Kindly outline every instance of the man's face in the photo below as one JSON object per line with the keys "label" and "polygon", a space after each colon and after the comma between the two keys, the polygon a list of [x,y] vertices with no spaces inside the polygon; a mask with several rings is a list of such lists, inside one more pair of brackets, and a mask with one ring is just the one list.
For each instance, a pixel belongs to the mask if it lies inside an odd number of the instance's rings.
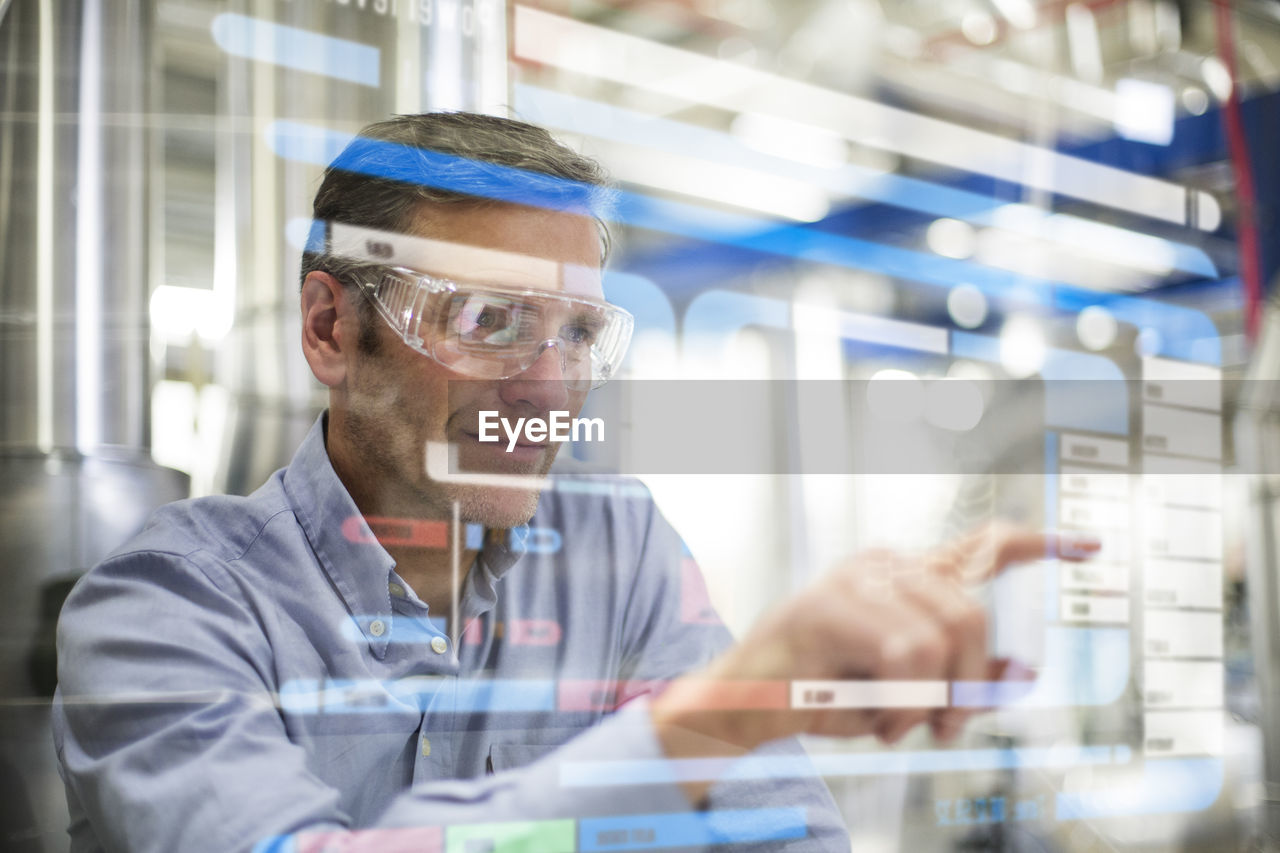
{"label": "man's face", "polygon": [[[494,411],[514,425],[518,418],[548,418],[550,411],[565,411],[576,418],[587,392],[579,383],[568,383],[556,347],[543,351],[525,371],[502,380],[478,380],[455,372],[406,345],[379,316],[370,312],[377,343],[374,353],[359,352],[353,356],[346,385],[345,417],[352,449],[361,462],[362,492],[376,492],[378,504],[404,514],[448,518],[456,501],[463,521],[505,528],[526,522],[536,507],[538,492],[528,486],[466,485],[431,479],[426,473],[425,449],[428,442],[455,445],[458,471],[534,478],[546,474],[560,445],[556,442],[529,443],[524,437],[511,452],[504,431],[497,442],[478,441],[480,411]],[[432,208],[419,218],[415,234],[452,247],[414,264],[416,269],[466,285],[557,292],[601,301],[599,260],[600,242],[596,223],[587,217],[506,204],[489,206]],[[551,335],[557,319],[550,318]]]}

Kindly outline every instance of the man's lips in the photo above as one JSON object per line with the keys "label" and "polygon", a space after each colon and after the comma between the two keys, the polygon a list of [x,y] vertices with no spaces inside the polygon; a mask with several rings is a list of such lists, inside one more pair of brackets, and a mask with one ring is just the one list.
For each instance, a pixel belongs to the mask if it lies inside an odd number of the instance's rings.
{"label": "man's lips", "polygon": [[[506,437],[501,437],[495,441],[481,442],[477,433],[472,433],[463,431],[463,435],[467,438],[478,443],[496,445],[505,448],[510,440]],[[517,441],[515,447],[530,447],[545,448],[549,446],[551,442],[538,442],[534,443],[523,441]]]}
{"label": "man's lips", "polygon": [[502,436],[496,441],[480,442],[478,434],[464,431],[462,435],[467,439],[483,448],[490,448],[499,452],[505,456],[518,459],[531,457],[545,450],[550,446],[550,442],[531,443],[523,441],[519,441],[509,449],[509,438]]}

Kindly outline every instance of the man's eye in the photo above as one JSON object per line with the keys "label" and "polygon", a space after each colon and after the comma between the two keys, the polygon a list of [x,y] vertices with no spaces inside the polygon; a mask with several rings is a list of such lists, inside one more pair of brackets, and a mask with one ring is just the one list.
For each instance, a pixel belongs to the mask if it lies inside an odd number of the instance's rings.
{"label": "man's eye", "polygon": [[594,342],[597,334],[597,329],[589,326],[579,324],[563,327],[560,335],[566,342],[574,344],[590,344]]}
{"label": "man's eye", "polygon": [[496,303],[490,300],[480,300],[476,299],[464,304],[458,316],[457,327],[460,333],[470,337],[492,340],[494,336],[516,333],[521,317],[508,306]]}

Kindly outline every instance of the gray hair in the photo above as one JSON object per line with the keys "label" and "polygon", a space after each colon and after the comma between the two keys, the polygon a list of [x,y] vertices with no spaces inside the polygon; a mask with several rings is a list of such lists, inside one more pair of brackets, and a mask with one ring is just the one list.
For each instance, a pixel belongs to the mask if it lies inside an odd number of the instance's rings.
{"label": "gray hair", "polygon": [[[457,205],[480,206],[505,203],[523,203],[591,215],[598,223],[601,235],[601,264],[606,261],[613,242],[605,220],[614,195],[610,178],[598,162],[575,152],[555,139],[545,129],[517,120],[460,111],[398,116],[366,126],[326,169],[313,204],[313,234],[302,256],[301,280],[313,271],[327,272],[347,286],[370,264],[330,255],[324,235],[325,223],[335,222],[407,234],[424,205]],[[360,300],[362,321],[366,319],[364,300]]]}

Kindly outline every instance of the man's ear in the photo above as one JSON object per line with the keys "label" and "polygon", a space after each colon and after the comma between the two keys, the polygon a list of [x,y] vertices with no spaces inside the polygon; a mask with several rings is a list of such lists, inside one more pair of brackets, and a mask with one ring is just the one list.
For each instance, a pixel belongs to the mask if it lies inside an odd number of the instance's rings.
{"label": "man's ear", "polygon": [[304,355],[313,373],[321,383],[331,388],[341,385],[345,378],[348,359],[353,355],[358,331],[358,318],[342,284],[330,274],[313,270],[305,278],[301,291],[302,343]]}

